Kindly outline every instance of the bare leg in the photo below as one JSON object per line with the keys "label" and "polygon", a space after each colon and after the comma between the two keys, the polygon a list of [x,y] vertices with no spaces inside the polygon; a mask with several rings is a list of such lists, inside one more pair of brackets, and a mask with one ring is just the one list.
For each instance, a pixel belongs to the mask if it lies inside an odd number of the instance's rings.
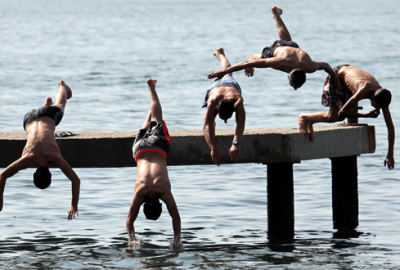
{"label": "bare leg", "polygon": [[[56,101],[54,105],[60,108],[64,112],[67,101],[68,98],[69,100],[72,96],[72,92],[68,85],[67,84],[66,85],[64,81],[60,80],[58,83],[60,87],[59,90],[59,91],[56,97]],[[46,103],[50,101],[47,100],[50,98],[47,98]],[[50,100],[51,102],[51,99]]]}
{"label": "bare leg", "polygon": [[147,83],[149,87],[150,95],[150,112],[149,112],[151,115],[151,121],[155,121],[162,120],[162,109],[155,87],[157,80],[153,79],[149,79],[148,78]]}
{"label": "bare leg", "polygon": [[[252,77],[254,74],[254,67],[249,67],[244,70],[246,76],[248,77]],[[247,61],[250,61],[257,60],[261,59],[261,54],[254,54],[249,56]]]}
{"label": "bare leg", "polygon": [[281,20],[282,9],[279,8],[275,6],[271,8],[272,13],[275,20],[279,37],[281,40],[292,41],[291,36],[289,32],[282,19]]}
{"label": "bare leg", "polygon": [[150,121],[151,123],[151,113],[150,108],[147,116],[143,124],[142,129],[149,129],[151,124]]}
{"label": "bare leg", "polygon": [[326,122],[330,123],[344,120],[344,118],[339,118],[338,115],[340,108],[341,107],[336,106],[330,108],[329,112],[320,112],[309,114],[301,114],[299,117],[299,121],[298,123],[300,132],[304,134],[305,136],[309,136],[311,141],[315,140],[314,139],[314,135],[313,126],[311,126],[315,123],[322,122]]}
{"label": "bare leg", "polygon": [[[231,66],[230,62],[229,61],[226,57],[224,53],[224,49],[221,47],[219,47],[214,53],[213,51],[213,55],[217,57],[220,62],[221,68],[221,70],[223,70]],[[225,77],[233,75],[231,74],[233,73],[228,73],[224,75],[224,76],[221,80],[222,82],[225,78]]]}
{"label": "bare leg", "polygon": [[45,102],[44,105],[45,106],[49,106],[53,105],[53,103],[51,97],[47,97]]}

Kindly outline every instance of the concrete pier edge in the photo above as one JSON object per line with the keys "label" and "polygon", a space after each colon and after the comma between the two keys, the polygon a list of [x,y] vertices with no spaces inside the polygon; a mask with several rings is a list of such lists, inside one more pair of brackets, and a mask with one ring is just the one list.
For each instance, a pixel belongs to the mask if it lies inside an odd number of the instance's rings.
{"label": "concrete pier edge", "polygon": [[[240,154],[237,163],[277,163],[286,162],[297,163],[304,160],[358,155],[375,152],[375,133],[374,126],[349,124],[334,126],[315,126],[315,140],[312,142],[296,129],[285,128],[271,129],[246,129],[240,147]],[[137,131],[73,131],[80,134],[77,136],[56,138],[63,157],[75,168],[106,167],[132,167],[137,165],[132,156],[132,147]],[[185,165],[213,165],[210,155],[210,151],[205,141],[202,130],[171,130],[171,151],[167,160],[168,166]],[[4,168],[19,158],[26,143],[26,134],[22,132],[0,132],[0,168]],[[233,139],[234,130],[216,130],[217,144],[222,156],[222,164],[231,163],[228,152]]]}

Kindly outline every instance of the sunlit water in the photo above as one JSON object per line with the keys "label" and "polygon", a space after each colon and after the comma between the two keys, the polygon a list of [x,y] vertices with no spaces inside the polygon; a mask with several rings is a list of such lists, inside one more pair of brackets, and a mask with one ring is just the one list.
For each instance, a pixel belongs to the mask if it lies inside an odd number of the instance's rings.
{"label": "sunlit water", "polygon": [[[295,199],[295,238],[292,244],[271,244],[267,239],[266,186],[266,166],[258,164],[238,164],[218,166],[191,166],[169,167],[170,180],[182,219],[183,248],[177,251],[169,246],[173,236],[171,221],[164,205],[164,213],[157,222],[147,221],[141,212],[134,226],[142,243],[134,249],[128,247],[125,220],[134,191],[136,168],[75,169],[81,179],[80,216],[71,221],[66,221],[71,195],[70,183],[59,170],[53,169],[53,185],[43,192],[32,185],[32,169],[24,170],[8,180],[4,196],[4,207],[0,215],[0,268],[39,268],[43,269],[78,268],[251,269],[400,269],[399,173],[382,167],[387,151],[387,132],[382,116],[367,122],[376,126],[377,148],[375,154],[363,155],[358,158],[359,184],[359,238],[336,239],[332,226],[330,160],[307,161],[294,165]],[[54,96],[58,90],[57,81],[63,79],[72,87],[73,97],[68,103],[65,117],[57,129],[75,131],[100,130],[135,131],[140,128],[148,110],[147,78],[158,78],[157,88],[169,130],[201,129],[204,113],[201,107],[205,91],[212,82],[206,79],[206,74],[220,67],[212,52],[221,45],[232,63],[240,62],[278,38],[270,9],[277,2],[267,1],[45,1],[1,0],[0,21],[1,44],[0,73],[0,131],[22,131],[22,120],[26,111],[42,104],[46,96]],[[280,4],[284,11],[283,17],[295,41],[316,60],[325,61],[334,66],[345,63],[353,64],[372,73],[384,87],[390,89],[393,95],[391,110],[395,126],[399,126],[398,66],[400,37],[397,19],[400,12],[400,4],[395,1],[286,1]],[[256,70],[254,78],[247,78],[241,71],[234,75],[242,87],[247,115],[246,128],[296,128],[299,113],[327,110],[320,104],[321,92],[326,73],[322,71],[307,75],[307,83],[295,92],[287,83],[286,74],[272,70]],[[217,128],[235,128],[234,120],[227,124],[217,121]],[[367,111],[372,110],[368,103],[359,104]],[[400,148],[395,145],[395,159]]]}

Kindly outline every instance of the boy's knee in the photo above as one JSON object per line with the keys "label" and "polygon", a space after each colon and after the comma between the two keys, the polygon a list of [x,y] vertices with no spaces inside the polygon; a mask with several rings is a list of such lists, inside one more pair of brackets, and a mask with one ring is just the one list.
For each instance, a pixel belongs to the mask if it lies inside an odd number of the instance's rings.
{"label": "boy's knee", "polygon": [[328,117],[328,121],[333,123],[334,122],[342,121],[346,118],[342,116],[340,116],[337,114],[329,114]]}

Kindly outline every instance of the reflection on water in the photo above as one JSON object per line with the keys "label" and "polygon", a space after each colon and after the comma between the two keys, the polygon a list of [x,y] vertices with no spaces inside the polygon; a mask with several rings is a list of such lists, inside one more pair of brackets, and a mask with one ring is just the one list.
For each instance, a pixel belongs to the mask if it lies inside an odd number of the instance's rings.
{"label": "reflection on water", "polygon": [[[372,255],[379,258],[381,254],[394,252],[390,249],[371,245],[367,240],[372,236],[368,234],[361,234],[359,239],[338,239],[332,236],[332,231],[302,231],[296,235],[296,239],[289,243],[268,243],[265,231],[242,231],[228,238],[223,234],[220,239],[209,239],[197,238],[195,229],[184,231],[183,236],[183,248],[176,250],[172,249],[167,240],[169,236],[161,233],[141,233],[139,236],[142,240],[140,245],[135,248],[128,247],[127,237],[123,235],[107,239],[100,244],[97,237],[93,238],[78,236],[57,237],[47,233],[35,233],[32,239],[24,239],[20,237],[11,237],[0,242],[0,266],[48,269],[55,268],[128,268],[203,269],[259,269],[265,267],[273,269],[288,268],[299,266],[303,269],[353,269],[361,265],[365,267],[374,267],[379,265],[368,257]],[[161,242],[153,242],[158,237],[165,240]],[[394,267],[389,262],[385,267]],[[197,228],[200,232],[203,228]]]}
{"label": "reflection on water", "polygon": [[[387,151],[387,131],[382,116],[365,122],[376,126],[377,153],[359,156],[359,227],[356,232],[332,232],[330,160],[305,161],[294,165],[295,219],[295,239],[288,243],[272,243],[267,240],[266,166],[258,164],[238,164],[218,166],[183,166],[169,168],[172,189],[181,215],[183,246],[180,250],[171,249],[170,243],[173,237],[170,217],[164,213],[157,222],[148,222],[141,212],[134,226],[142,243],[136,248],[128,248],[125,220],[133,194],[136,174],[136,168],[100,169],[75,169],[81,179],[80,216],[70,222],[66,220],[71,198],[71,184],[59,170],[52,169],[53,185],[44,192],[33,187],[31,168],[19,173],[7,182],[3,210],[0,214],[0,268],[75,269],[83,268],[202,269],[209,268],[232,269],[333,269],[396,268],[400,263],[399,230],[400,226],[399,179],[397,170],[389,171],[382,164]],[[124,131],[139,130],[147,113],[149,97],[145,80],[150,77],[158,79],[158,92],[170,130],[202,129],[204,111],[200,108],[207,88],[213,83],[206,79],[206,74],[220,67],[212,52],[221,45],[232,63],[243,61],[251,54],[258,52],[277,38],[276,27],[267,5],[262,1],[219,1],[216,9],[214,1],[109,0],[90,0],[86,1],[38,0],[32,6],[28,0],[2,1],[0,25],[4,39],[0,64],[0,132],[23,131],[21,122],[26,111],[42,103],[46,96],[54,97],[58,80],[63,79],[73,88],[74,96],[68,102],[66,115],[57,130],[90,131]],[[361,6],[358,1],[332,1],[285,1],[281,1],[284,19],[295,41],[314,58],[334,65],[350,63],[372,72],[384,88],[393,89],[393,104],[398,104],[400,96],[395,94],[398,84],[398,60],[400,53],[398,29],[398,1],[367,1]],[[269,69],[257,70],[254,77],[248,78],[241,72],[234,73],[243,91],[246,109],[246,128],[297,128],[297,115],[325,110],[320,103],[322,86],[327,74],[321,70],[307,76],[307,83],[295,92],[288,86],[286,74]],[[400,127],[400,106],[391,106],[394,125]],[[217,128],[235,129],[235,120],[225,125],[217,119]],[[400,149],[395,143],[395,160]],[[371,105],[363,103],[365,113]]]}

